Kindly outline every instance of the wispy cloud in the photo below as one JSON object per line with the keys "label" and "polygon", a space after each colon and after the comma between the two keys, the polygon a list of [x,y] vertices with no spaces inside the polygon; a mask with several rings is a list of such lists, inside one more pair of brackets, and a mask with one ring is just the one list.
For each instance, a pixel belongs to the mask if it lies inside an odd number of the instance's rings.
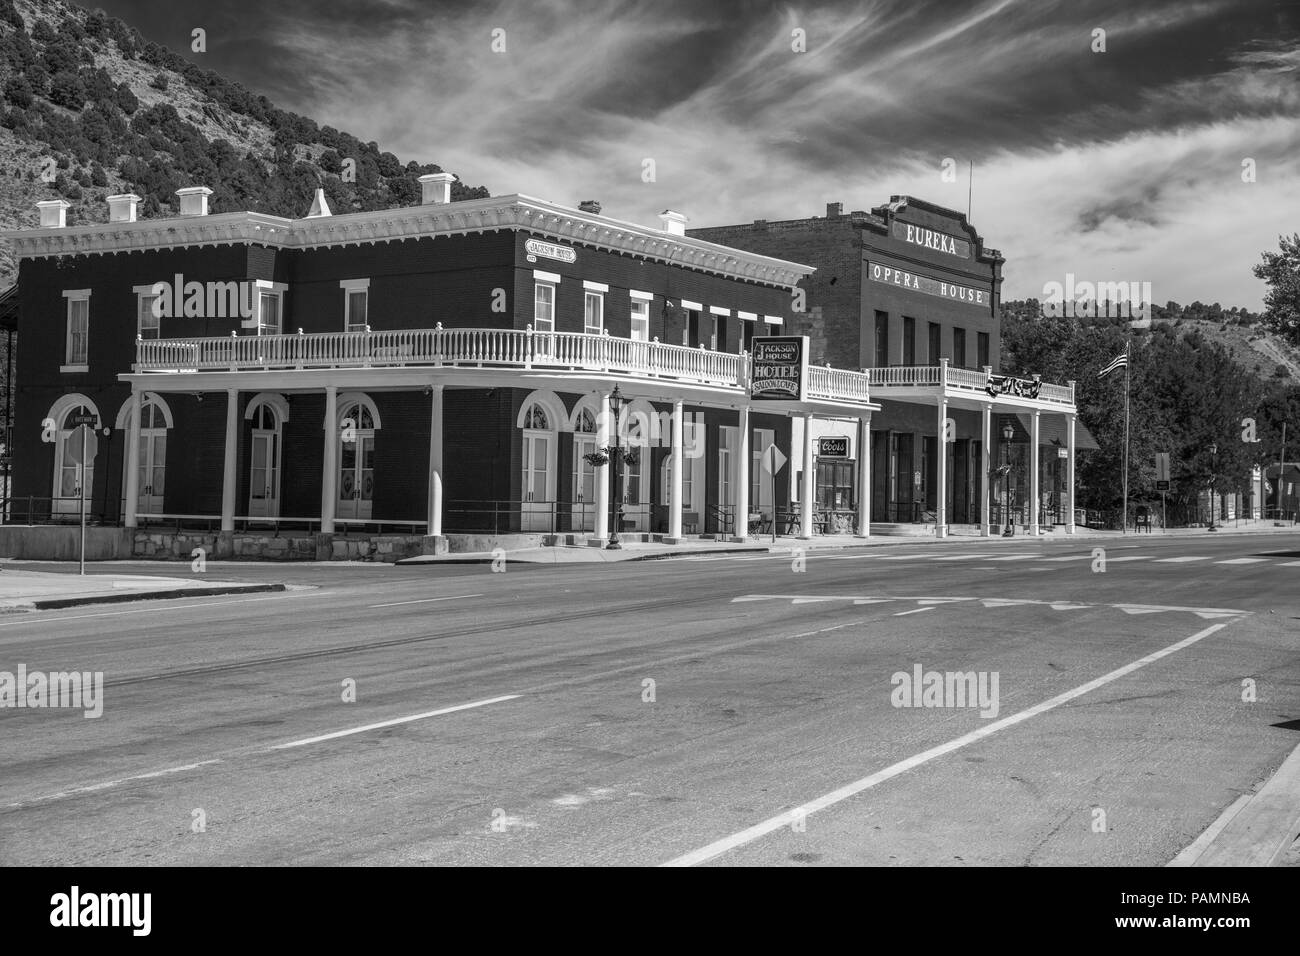
{"label": "wispy cloud", "polygon": [[[1294,19],[1268,0],[1036,2],[992,0],[965,5],[895,0],[793,6],[738,0],[708,5],[676,0],[589,4],[573,0],[503,0],[489,5],[375,0],[325,6],[294,0],[272,5],[233,0],[209,29],[210,65],[273,97],[279,104],[371,140],[403,157],[435,162],[499,193],[521,191],[569,203],[597,197],[618,217],[648,222],[664,207],[680,209],[697,225],[811,216],[831,200],[866,209],[902,192],[965,209],[968,162],[975,161],[973,222],[1008,258],[1006,296],[1034,295],[1065,272],[1151,281],[1157,297],[1259,306],[1262,290],[1249,267],[1280,233],[1296,230],[1290,211],[1300,207],[1300,52]],[[148,0],[109,0],[107,8],[176,48],[210,8]],[[944,157],[959,164],[960,182],[940,179]],[[1257,183],[1242,183],[1241,161],[1257,162]],[[1092,51],[1097,28],[1106,30],[1106,53]],[[494,31],[504,31],[505,52],[492,52]],[[643,181],[644,160],[654,160],[655,181]],[[806,52],[792,49],[796,29],[806,37]]]}

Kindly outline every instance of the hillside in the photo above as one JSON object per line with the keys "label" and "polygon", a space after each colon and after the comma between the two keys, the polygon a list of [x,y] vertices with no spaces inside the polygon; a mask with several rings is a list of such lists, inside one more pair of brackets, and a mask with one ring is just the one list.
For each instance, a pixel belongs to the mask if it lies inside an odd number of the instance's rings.
{"label": "hillside", "polygon": [[[269,100],[150,41],[124,22],[56,0],[0,0],[0,229],[37,225],[36,201],[60,197],[69,201],[68,224],[106,221],[106,195],[132,191],[143,197],[142,218],[176,215],[174,190],[191,184],[211,187],[211,212],[249,210],[299,218],[307,213],[315,187],[322,186],[334,211],[345,212],[414,204],[419,201],[418,175],[443,171],[438,165],[406,162],[352,135],[275,107]],[[0,290],[13,282],[15,267],[9,250],[0,246]],[[454,183],[453,200],[488,196],[487,189]]]}

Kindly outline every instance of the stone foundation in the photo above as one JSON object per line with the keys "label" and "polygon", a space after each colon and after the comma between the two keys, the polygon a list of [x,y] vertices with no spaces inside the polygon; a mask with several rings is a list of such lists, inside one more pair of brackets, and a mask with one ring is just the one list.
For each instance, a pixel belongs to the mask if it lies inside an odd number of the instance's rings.
{"label": "stone foundation", "polygon": [[206,558],[218,560],[311,561],[371,561],[389,563],[425,553],[425,537],[420,535],[370,535],[286,534],[177,532],[140,530],[134,534],[133,553],[136,557],[160,560],[191,561],[196,557],[195,550],[202,549]]}

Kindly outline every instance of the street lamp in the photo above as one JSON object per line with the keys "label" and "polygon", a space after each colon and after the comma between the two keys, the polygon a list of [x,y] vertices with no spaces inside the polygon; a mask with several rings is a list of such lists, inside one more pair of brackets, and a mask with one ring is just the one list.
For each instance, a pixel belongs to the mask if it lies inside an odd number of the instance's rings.
{"label": "street lamp", "polygon": [[1002,537],[1010,537],[1014,535],[1014,529],[1011,516],[1009,492],[1009,479],[1011,467],[1010,462],[1010,443],[1014,435],[1014,429],[1008,421],[1002,428],[1004,467],[1003,481],[1004,489],[1004,501],[1005,527]]}
{"label": "street lamp", "polygon": [[1215,524],[1215,499],[1214,494],[1217,475],[1217,456],[1218,448],[1217,443],[1212,442],[1209,447],[1210,452],[1212,456],[1212,466],[1209,498],[1210,508],[1210,520],[1208,531],[1214,532],[1218,530]]}
{"label": "street lamp", "polygon": [[619,426],[621,406],[624,399],[616,383],[610,398],[610,404],[614,437],[614,453],[611,457],[612,467],[611,472],[614,486],[611,498],[611,525],[607,550],[621,550],[621,545],[618,532],[621,526],[622,506],[622,499],[619,470],[622,457],[620,446]]}

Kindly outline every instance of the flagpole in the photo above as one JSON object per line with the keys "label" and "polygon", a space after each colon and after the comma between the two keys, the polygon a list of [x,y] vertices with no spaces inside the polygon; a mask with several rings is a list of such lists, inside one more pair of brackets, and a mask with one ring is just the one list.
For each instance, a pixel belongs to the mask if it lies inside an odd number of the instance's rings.
{"label": "flagpole", "polygon": [[1126,342],[1125,363],[1125,431],[1123,461],[1123,500],[1122,533],[1127,534],[1127,516],[1129,466],[1130,398],[1131,332],[1129,338]]}

